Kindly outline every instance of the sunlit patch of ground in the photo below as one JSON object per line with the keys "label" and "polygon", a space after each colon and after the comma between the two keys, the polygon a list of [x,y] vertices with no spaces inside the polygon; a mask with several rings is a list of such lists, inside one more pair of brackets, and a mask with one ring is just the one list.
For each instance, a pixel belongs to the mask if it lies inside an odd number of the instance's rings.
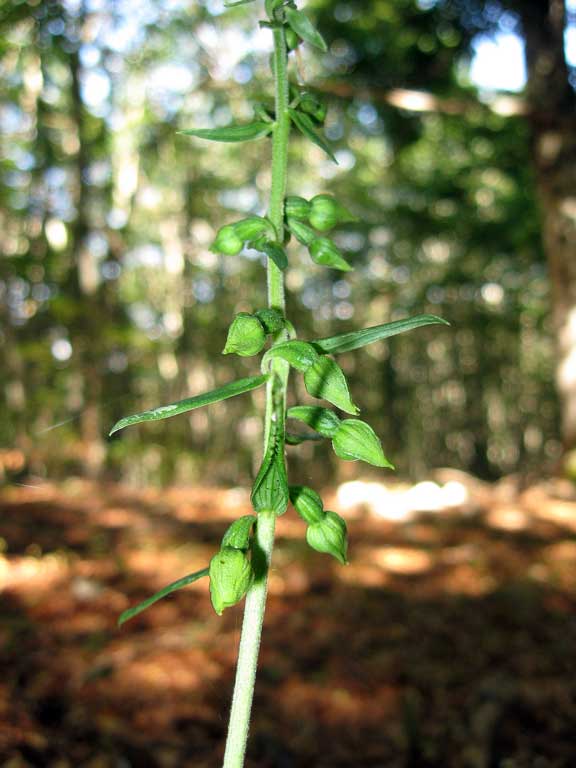
{"label": "sunlit patch of ground", "polygon": [[[356,480],[324,494],[326,507],[344,514],[349,524],[350,563],[346,568],[306,547],[304,524],[291,510],[279,520],[248,768],[427,765],[452,768],[497,765],[551,767],[576,765],[576,664],[576,496],[570,485],[545,483],[520,491],[511,479],[492,486],[448,469],[417,485]],[[116,618],[124,610],[178,577],[206,566],[229,522],[250,510],[246,491],[202,488],[136,491],[117,486],[99,487],[73,480],[63,487],[7,488],[0,499],[0,763],[1,767],[138,766],[216,768],[220,763],[242,614],[239,606],[218,619],[211,610],[206,579],[174,594],[118,630]]]}

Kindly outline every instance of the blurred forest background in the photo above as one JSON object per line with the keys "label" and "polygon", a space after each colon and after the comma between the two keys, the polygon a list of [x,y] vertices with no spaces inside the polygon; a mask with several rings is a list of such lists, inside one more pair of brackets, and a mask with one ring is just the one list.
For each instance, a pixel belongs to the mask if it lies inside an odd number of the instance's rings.
{"label": "blurred forest background", "polygon": [[[303,340],[430,312],[450,320],[451,327],[427,327],[339,358],[356,399],[399,471],[394,475],[335,460],[327,446],[307,444],[289,457],[292,475],[321,489],[327,507],[343,512],[350,524],[350,566],[342,569],[306,547],[300,522],[291,511],[279,520],[249,754],[248,768],[572,768],[576,763],[576,489],[576,0],[308,0],[307,7],[329,45],[327,57],[303,49],[295,67],[329,105],[326,133],[334,145],[338,167],[296,135],[291,147],[290,194],[334,193],[359,219],[335,236],[356,270],[346,275],[316,267],[296,246],[290,252],[288,311]],[[248,492],[259,455],[261,393],[235,398],[177,418],[133,427],[107,441],[106,434],[117,418],[256,373],[254,360],[220,356],[233,313],[257,309],[266,301],[263,263],[254,251],[227,259],[209,251],[217,228],[244,215],[265,213],[269,186],[268,140],[234,146],[189,140],[176,131],[251,118],[250,100],[269,100],[269,32],[255,27],[260,2],[229,11],[220,0],[0,0],[0,592],[0,765],[4,768],[215,768],[221,763],[242,606],[215,617],[203,581],[182,590],[117,630],[119,613],[184,574],[206,566],[229,522],[250,510]]]}
{"label": "blurred forest background", "polygon": [[[221,1],[47,0],[2,3],[2,158],[0,179],[2,255],[0,267],[2,413],[0,439],[6,468],[53,480],[77,474],[147,483],[248,482],[253,470],[253,449],[261,428],[247,397],[166,422],[132,429],[108,444],[104,436],[117,417],[193,394],[254,370],[253,362],[221,357],[227,326],[235,311],[250,310],[264,302],[264,273],[258,255],[248,252],[240,258],[217,257],[208,250],[217,227],[241,214],[265,212],[269,178],[266,142],[224,147],[176,136],[177,130],[250,117],[249,99],[267,98],[267,31],[255,31],[253,7],[225,12]],[[330,106],[326,132],[335,145],[339,167],[296,137],[292,150],[291,194],[335,193],[361,220],[337,238],[356,267],[351,276],[320,269],[296,252],[289,273],[289,309],[302,338],[329,334],[429,311],[449,319],[453,329],[418,331],[343,360],[358,401],[403,475],[417,476],[434,466],[454,466],[486,478],[553,470],[576,435],[574,338],[575,268],[574,71],[564,44],[572,28],[570,10],[560,2],[497,3],[471,0],[338,2],[317,0],[311,4],[331,51],[324,59],[305,53],[298,66]],[[478,89],[470,78],[475,46],[490,36],[524,39],[528,81],[525,91],[514,95]],[[330,477],[330,452],[309,448],[302,458]],[[233,424],[237,437],[233,456],[227,439]]]}

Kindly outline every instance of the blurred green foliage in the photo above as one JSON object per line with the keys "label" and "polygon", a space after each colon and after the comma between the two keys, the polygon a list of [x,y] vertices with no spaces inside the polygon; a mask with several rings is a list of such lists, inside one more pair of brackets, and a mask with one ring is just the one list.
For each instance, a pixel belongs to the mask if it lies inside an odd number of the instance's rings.
{"label": "blurred green foliage", "polygon": [[[269,52],[252,25],[253,7],[224,12],[220,0],[192,3],[148,0],[11,2],[2,4],[0,120],[4,153],[0,171],[1,408],[0,445],[24,452],[30,473],[55,479],[77,471],[140,482],[237,482],[253,472],[251,448],[261,429],[249,396],[169,421],[135,427],[107,445],[104,436],[119,416],[202,392],[236,377],[255,375],[252,361],[220,356],[234,312],[251,312],[264,305],[262,265],[256,252],[223,258],[208,251],[217,227],[241,215],[262,214],[268,183],[268,139],[240,146],[192,143],[175,131],[251,118],[244,95],[267,102],[259,81]],[[360,220],[336,238],[356,270],[344,276],[313,266],[303,247],[289,267],[289,310],[305,339],[427,312],[449,318],[453,329],[416,332],[341,359],[355,397],[402,474],[418,475],[430,467],[452,465],[489,477],[516,471],[529,472],[555,460],[559,450],[547,279],[530,168],[528,130],[523,118],[499,115],[480,100],[466,76],[471,34],[449,7],[410,0],[374,0],[352,3],[318,0],[313,6],[329,49],[327,77],[319,78],[313,52],[298,62],[331,103],[326,125],[340,161],[336,168],[316,148],[294,139],[289,194],[334,193]],[[300,475],[326,478],[333,466],[328,447],[307,444],[297,459]],[[430,108],[420,111],[393,106],[387,95],[397,88],[422,90],[433,96]]]}

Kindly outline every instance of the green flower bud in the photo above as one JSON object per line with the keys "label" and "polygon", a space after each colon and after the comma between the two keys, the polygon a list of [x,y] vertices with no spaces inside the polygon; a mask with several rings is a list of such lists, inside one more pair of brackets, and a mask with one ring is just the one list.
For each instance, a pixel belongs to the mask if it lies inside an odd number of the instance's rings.
{"label": "green flower bud", "polygon": [[266,334],[275,334],[284,328],[285,324],[285,318],[279,310],[270,308],[265,308],[267,309],[258,310],[255,314],[264,327]]}
{"label": "green flower bud", "polygon": [[288,409],[287,416],[290,418],[298,419],[303,422],[324,437],[333,438],[341,424],[339,417],[332,410],[317,406],[295,406]]}
{"label": "green flower bud", "polygon": [[314,240],[309,246],[309,252],[313,261],[319,265],[326,266],[343,271],[350,271],[354,268],[346,261],[338,248],[333,241],[325,237],[321,237]]}
{"label": "green flower bud", "polygon": [[255,515],[246,515],[239,518],[232,523],[227,530],[222,539],[221,548],[227,548],[227,547],[244,551],[248,550],[250,542],[250,534],[253,526],[257,519]]}
{"label": "green flower bud", "polygon": [[228,225],[221,228],[218,232],[215,240],[212,246],[214,252],[226,255],[237,255],[242,250],[243,242],[236,232],[233,225]]}
{"label": "green flower bud", "polygon": [[351,400],[346,379],[342,370],[335,361],[327,357],[319,356],[317,360],[304,371],[304,381],[306,389],[313,397],[326,400],[347,413],[354,415],[358,414],[359,410]]}
{"label": "green flower bud", "polygon": [[322,232],[328,231],[340,223],[348,222],[353,220],[353,218],[346,208],[339,203],[330,195],[323,194],[315,196],[310,202],[311,208],[309,219],[311,225],[316,229]]}
{"label": "green flower bud", "polygon": [[238,549],[224,547],[211,559],[209,568],[210,588],[210,593],[212,604],[216,613],[220,616],[225,608],[235,605],[244,597],[250,586],[252,579],[252,567],[246,553]]}
{"label": "green flower bud", "polygon": [[305,224],[297,220],[288,217],[287,222],[288,228],[300,243],[309,246],[314,240],[316,236],[313,230]]}
{"label": "green flower bud", "polygon": [[345,521],[337,514],[331,511],[327,511],[323,519],[310,525],[307,530],[306,537],[308,544],[318,552],[330,554],[336,558],[342,564],[346,564],[347,544],[347,529]]}
{"label": "green flower bud", "polygon": [[294,50],[300,45],[301,41],[300,37],[290,28],[288,27],[285,32],[288,51]]}
{"label": "green flower bud", "polygon": [[356,419],[346,419],[339,425],[332,440],[332,445],[336,455],[345,460],[351,461],[360,460],[378,467],[395,468],[384,455],[380,441],[372,428],[364,422]]}
{"label": "green flower bud", "polygon": [[325,516],[322,500],[318,494],[310,488],[303,486],[290,486],[289,492],[291,501],[297,512],[309,525],[321,521]]}
{"label": "green flower bud", "polygon": [[248,242],[256,239],[265,233],[271,230],[270,222],[263,218],[254,216],[243,219],[232,225],[237,236],[244,242]]}
{"label": "green flower bud", "polygon": [[247,313],[239,313],[235,317],[229,329],[225,347],[222,354],[234,353],[243,356],[250,356],[258,354],[264,347],[266,339],[266,334],[263,326],[259,319],[255,316]]}
{"label": "green flower bud", "polygon": [[298,106],[301,111],[311,116],[317,124],[321,125],[325,122],[327,111],[327,107],[314,96],[310,94],[304,94],[302,97]]}
{"label": "green flower bud", "polygon": [[288,218],[295,219],[299,221],[307,221],[311,208],[310,202],[303,198],[298,196],[290,196],[286,198],[285,205],[285,213]]}

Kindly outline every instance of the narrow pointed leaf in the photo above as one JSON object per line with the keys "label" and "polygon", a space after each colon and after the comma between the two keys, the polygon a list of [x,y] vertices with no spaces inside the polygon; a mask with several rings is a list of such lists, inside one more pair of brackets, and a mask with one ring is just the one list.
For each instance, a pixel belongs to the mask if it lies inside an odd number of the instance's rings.
{"label": "narrow pointed leaf", "polygon": [[234,124],[229,126],[204,129],[194,129],[179,131],[180,134],[213,141],[222,142],[233,143],[249,141],[261,138],[266,136],[273,130],[274,124],[262,121],[257,121],[247,124]]}
{"label": "narrow pointed leaf", "polygon": [[293,8],[288,7],[285,11],[287,22],[292,29],[301,39],[325,53],[327,52],[327,47],[326,43],[321,35],[309,19],[303,12]]}
{"label": "narrow pointed leaf", "polygon": [[133,607],[128,609],[121,614],[117,622],[119,626],[139,614],[164,597],[208,575],[209,569],[205,568],[175,581],[162,589],[150,597]]}
{"label": "narrow pointed leaf", "polygon": [[255,512],[272,511],[279,515],[284,514],[288,505],[289,495],[287,476],[284,455],[284,443],[283,439],[284,425],[274,421],[268,447],[261,466],[252,488],[251,501]]}
{"label": "narrow pointed leaf", "polygon": [[261,240],[253,244],[255,249],[269,257],[280,270],[284,271],[288,265],[288,261],[285,249],[278,243],[268,240]]}
{"label": "narrow pointed leaf", "polygon": [[344,374],[335,361],[326,357],[320,357],[304,374],[304,383],[309,394],[320,399],[326,400],[342,410],[353,415],[359,414],[359,408],[352,402]]}
{"label": "narrow pointed leaf", "polygon": [[311,342],[318,351],[331,354],[347,352],[354,350],[383,339],[421,327],[434,324],[451,325],[445,319],[432,315],[420,315],[405,320],[401,320],[327,338],[315,340]]}
{"label": "narrow pointed leaf", "polygon": [[149,410],[120,419],[113,427],[109,433],[111,435],[124,428],[138,423],[165,419],[185,412],[248,392],[261,386],[267,381],[268,375],[252,377],[237,380],[214,390],[164,406]]}
{"label": "narrow pointed leaf", "polygon": [[255,0],[236,0],[232,2],[229,0],[225,0],[224,5],[227,8],[233,8],[239,6],[246,5],[250,3],[255,2]]}
{"label": "narrow pointed leaf", "polygon": [[313,122],[309,115],[297,111],[293,109],[289,109],[290,116],[292,121],[304,136],[321,149],[337,164],[339,163],[329,145],[326,141],[316,130]]}

